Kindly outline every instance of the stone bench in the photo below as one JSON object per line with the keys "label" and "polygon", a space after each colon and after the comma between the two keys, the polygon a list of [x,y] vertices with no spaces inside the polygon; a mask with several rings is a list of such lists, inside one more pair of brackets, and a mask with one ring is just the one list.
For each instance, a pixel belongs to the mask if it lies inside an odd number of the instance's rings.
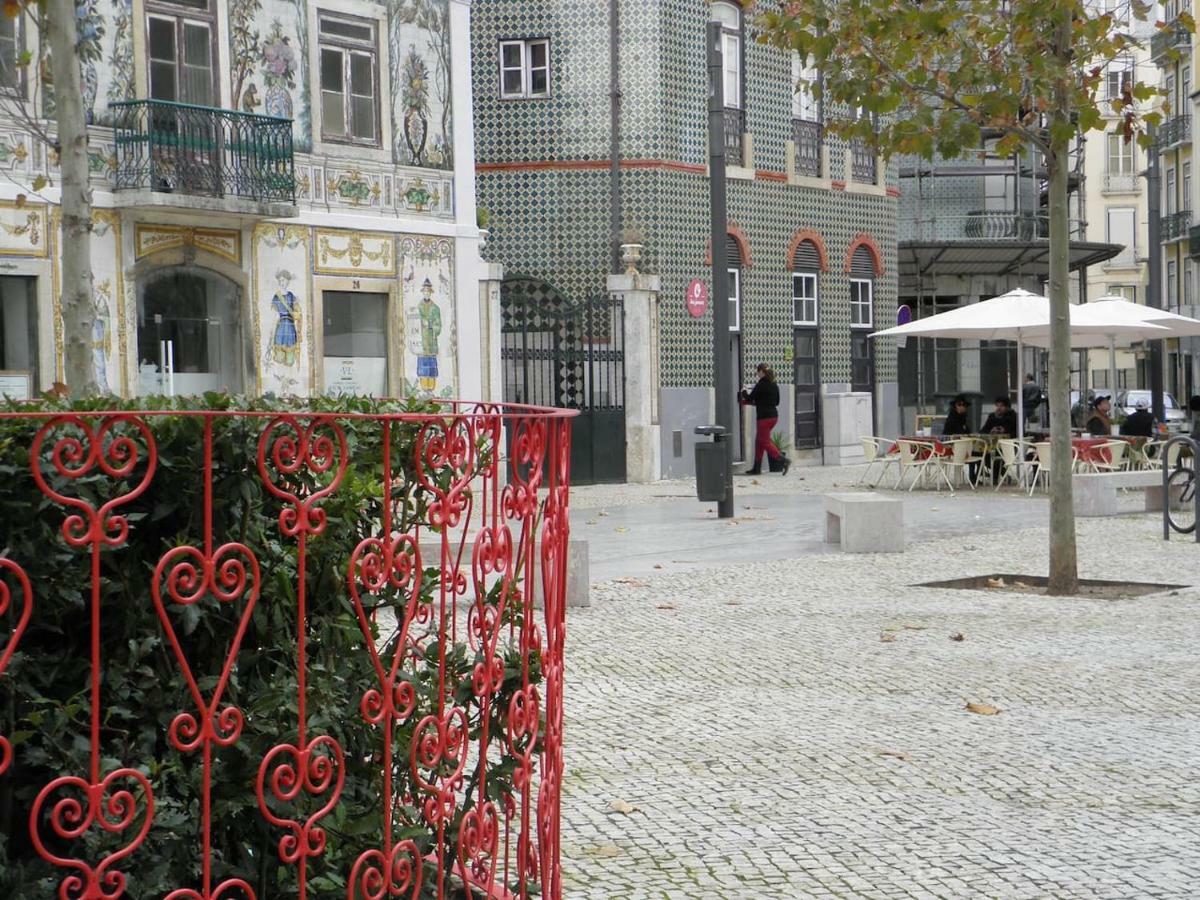
{"label": "stone bench", "polygon": [[1074,474],[1072,487],[1074,515],[1081,517],[1099,517],[1115,515],[1119,510],[1117,489],[1144,489],[1145,507],[1146,511],[1162,511],[1163,505],[1162,473],[1159,469],[1138,471],[1087,473]]}
{"label": "stone bench", "polygon": [[853,553],[886,552],[904,552],[903,504],[901,500],[871,492],[867,493],[838,493],[825,495],[825,543],[840,543],[843,551]]}
{"label": "stone bench", "polygon": [[[588,544],[586,540],[572,538],[568,540],[567,559],[566,607],[577,608],[590,607],[590,573]],[[536,545],[537,566],[533,588],[534,608],[543,609],[544,591],[543,587],[541,557],[541,542]],[[420,549],[423,566],[437,566],[441,550],[440,544],[421,542]],[[473,551],[473,545],[469,540],[464,549],[461,565],[464,575],[470,580]],[[514,553],[517,539],[514,535]]]}

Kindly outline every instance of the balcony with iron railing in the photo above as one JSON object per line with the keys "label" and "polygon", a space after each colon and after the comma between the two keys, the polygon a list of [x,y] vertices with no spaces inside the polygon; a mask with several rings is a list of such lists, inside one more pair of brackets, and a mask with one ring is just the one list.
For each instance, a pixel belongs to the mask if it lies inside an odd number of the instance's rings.
{"label": "balcony with iron railing", "polygon": [[199,207],[276,217],[295,215],[295,179],[293,153],[292,122],[288,119],[158,100],[136,100],[113,103],[116,161],[114,190],[135,194],[134,205]]}
{"label": "balcony with iron railing", "polygon": [[739,108],[728,107],[724,108],[724,130],[726,165],[741,167],[746,165],[744,148],[745,118],[745,111]]}
{"label": "balcony with iron railing", "polygon": [[794,157],[793,174],[802,177],[819,178],[823,176],[822,152],[823,148],[823,127],[821,122],[803,119],[792,119],[792,139],[794,147]]}
{"label": "balcony with iron railing", "polygon": [[[1011,242],[1025,243],[1049,240],[1049,217],[1041,213],[979,210],[961,214],[942,214],[927,210],[918,216],[900,222],[900,241],[944,242],[968,241]],[[1069,220],[1069,229],[1072,239],[1077,239],[1083,234],[1080,220]]]}
{"label": "balcony with iron railing", "polygon": [[1191,32],[1183,25],[1176,20],[1170,22],[1163,28],[1157,31],[1152,37],[1150,42],[1151,56],[1152,61],[1158,62],[1172,52],[1185,52],[1190,48]]}
{"label": "balcony with iron railing", "polygon": [[1161,240],[1165,243],[1188,239],[1191,222],[1191,212],[1187,209],[1165,214],[1161,219],[1160,232]]}
{"label": "balcony with iron railing", "polygon": [[1178,147],[1190,144],[1192,140],[1191,129],[1191,115],[1184,114],[1171,117],[1165,120],[1159,128],[1156,135],[1156,146],[1160,153]]}
{"label": "balcony with iron railing", "polygon": [[1119,193],[1140,193],[1143,184],[1138,174],[1131,172],[1105,172],[1101,190],[1103,194]]}
{"label": "balcony with iron railing", "polygon": [[864,140],[853,138],[850,142],[851,160],[851,180],[856,183],[865,184],[877,184],[877,158],[874,148]]}

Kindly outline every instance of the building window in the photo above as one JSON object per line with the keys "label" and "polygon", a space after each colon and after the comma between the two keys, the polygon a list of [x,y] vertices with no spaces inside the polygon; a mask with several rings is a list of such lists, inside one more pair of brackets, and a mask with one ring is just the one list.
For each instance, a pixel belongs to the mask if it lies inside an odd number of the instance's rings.
{"label": "building window", "polygon": [[1184,161],[1182,164],[1182,178],[1180,202],[1180,209],[1185,210],[1190,210],[1191,188],[1191,161]]}
{"label": "building window", "polygon": [[1101,0],[1099,6],[1101,14],[1106,14],[1111,17],[1113,25],[1127,25],[1129,20],[1129,4],[1128,0]]}
{"label": "building window", "polygon": [[322,137],[327,140],[365,144],[379,146],[378,110],[378,49],[375,23],[368,20],[332,16],[322,13],[319,17],[319,47],[322,124]]}
{"label": "building window", "polygon": [[873,288],[873,281],[865,279],[850,279],[850,299],[851,327],[872,327]]}
{"label": "building window", "polygon": [[1167,262],[1166,271],[1167,301],[1167,308],[1170,309],[1176,307],[1178,303],[1178,290],[1177,285],[1178,269],[1176,261],[1172,260]]}
{"label": "building window", "polygon": [[1134,142],[1126,140],[1123,134],[1117,132],[1106,134],[1107,148],[1107,174],[1131,175],[1134,173]]}
{"label": "building window", "polygon": [[1137,289],[1135,285],[1113,285],[1108,288],[1107,295],[1115,297],[1119,297],[1133,303],[1137,303]]}
{"label": "building window", "polygon": [[546,38],[533,40],[506,40],[500,42],[500,95],[502,99],[525,99],[544,98],[550,96],[550,65],[549,42]]}
{"label": "building window", "polygon": [[1176,168],[1170,167],[1166,170],[1165,191],[1165,212],[1169,215],[1175,213],[1177,206],[1177,200],[1176,191],[1177,187]]}
{"label": "building window", "polygon": [[1190,307],[1193,303],[1193,265],[1191,260],[1185,260],[1183,266],[1183,304]]}
{"label": "building window", "polygon": [[714,2],[711,7],[711,18],[722,25],[722,40],[721,45],[724,69],[722,74],[724,106],[728,109],[741,109],[743,105],[743,94],[742,75],[743,69],[742,46],[742,18],[740,6],[727,2]]}
{"label": "building window", "polygon": [[1123,247],[1122,251],[1107,264],[1111,266],[1136,266],[1136,208],[1107,208],[1107,241],[1112,244],[1118,244]]}
{"label": "building window", "polygon": [[817,277],[815,273],[801,272],[793,272],[792,279],[793,311],[793,325],[812,325],[817,323]]}
{"label": "building window", "polygon": [[1132,59],[1122,56],[1114,59],[1110,62],[1106,74],[1106,97],[1109,101],[1123,99],[1126,89],[1132,89],[1133,84],[1134,68]]}
{"label": "building window", "polygon": [[328,395],[365,395],[379,397],[387,395],[388,356],[387,351],[387,321],[388,295],[384,293],[369,293],[324,291],[322,295],[324,388]]}
{"label": "building window", "polygon": [[1165,77],[1165,83],[1166,105],[1169,116],[1175,116],[1177,107],[1177,100],[1176,79],[1174,73],[1168,73]]}
{"label": "building window", "polygon": [[24,67],[20,64],[24,43],[24,12],[12,17],[0,14],[0,94],[23,97],[25,93]]}
{"label": "building window", "polygon": [[216,26],[212,0],[184,0],[177,6],[186,6],[187,13],[162,3],[147,3],[147,51],[149,74],[150,99],[185,103],[212,107],[217,95],[214,59],[214,38]]}
{"label": "building window", "polygon": [[[8,385],[4,393],[12,399],[26,400],[34,398],[39,388],[37,360],[38,350],[38,327],[36,278],[20,276],[0,276],[0,371],[6,372]],[[19,386],[24,381],[24,390]]]}
{"label": "building window", "polygon": [[741,272],[740,268],[731,267],[727,269],[728,277],[729,323],[729,331],[734,332],[740,332],[741,327],[740,312],[740,290]]}
{"label": "building window", "polygon": [[815,122],[821,121],[820,104],[815,95],[815,89],[819,82],[820,76],[819,70],[808,62],[803,60],[798,53],[792,53],[792,80],[793,84],[792,105],[792,115],[794,119]]}

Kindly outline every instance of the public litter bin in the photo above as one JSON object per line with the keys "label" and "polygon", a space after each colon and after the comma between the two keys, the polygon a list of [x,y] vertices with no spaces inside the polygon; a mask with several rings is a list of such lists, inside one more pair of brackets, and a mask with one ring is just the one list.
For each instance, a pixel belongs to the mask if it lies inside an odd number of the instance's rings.
{"label": "public litter bin", "polygon": [[717,425],[696,426],[695,433],[702,436],[710,436],[714,439],[710,442],[698,441],[695,446],[695,461],[697,496],[700,501],[709,502],[722,502],[726,497],[726,478],[728,445],[725,428]]}

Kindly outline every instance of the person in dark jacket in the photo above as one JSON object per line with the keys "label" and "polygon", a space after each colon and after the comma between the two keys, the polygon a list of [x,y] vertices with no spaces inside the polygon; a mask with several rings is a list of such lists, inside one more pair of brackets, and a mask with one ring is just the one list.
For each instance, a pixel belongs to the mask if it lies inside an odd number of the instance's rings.
{"label": "person in dark jacket", "polygon": [[1022,399],[1024,416],[1027,424],[1033,416],[1042,401],[1043,395],[1042,388],[1038,384],[1033,374],[1028,374],[1022,389]]}
{"label": "person in dark jacket", "polygon": [[1111,436],[1112,432],[1110,416],[1110,401],[1108,396],[1101,396],[1094,401],[1093,411],[1086,424],[1086,429],[1091,436]]}
{"label": "person in dark jacket", "polygon": [[996,396],[994,410],[985,421],[981,430],[983,434],[1003,435],[1010,438],[1017,438],[1018,426],[1016,412],[1012,409],[1008,396]]}
{"label": "person in dark jacket", "polygon": [[1120,427],[1120,434],[1127,436],[1153,437],[1155,430],[1155,422],[1153,414],[1149,411],[1145,400],[1139,400],[1136,404],[1135,411],[1128,415]]}
{"label": "person in dark jacket", "polygon": [[953,399],[948,413],[943,423],[942,436],[948,436],[966,435],[971,433],[967,415],[968,401],[962,394]]}
{"label": "person in dark jacket", "polygon": [[771,433],[778,420],[778,407],[780,400],[780,394],[773,370],[763,362],[756,367],[758,380],[750,391],[742,391],[741,398],[744,402],[754,405],[756,412],[756,438],[752,466],[746,473],[752,475],[761,474],[760,462],[764,452],[772,460],[782,459],[782,473],[786,474],[790,466],[790,459],[775,446],[771,439]]}

